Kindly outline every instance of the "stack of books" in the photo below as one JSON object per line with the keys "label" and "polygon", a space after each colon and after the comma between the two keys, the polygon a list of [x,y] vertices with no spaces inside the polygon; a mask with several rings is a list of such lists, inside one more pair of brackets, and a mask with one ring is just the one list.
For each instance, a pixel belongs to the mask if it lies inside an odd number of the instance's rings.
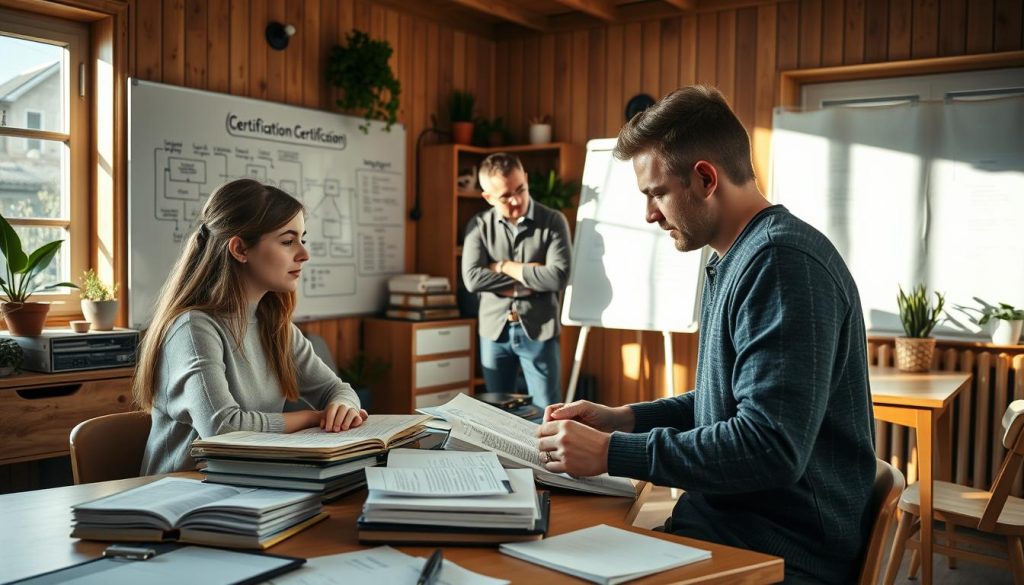
{"label": "stack of books", "polygon": [[451,291],[450,283],[446,277],[434,277],[424,274],[407,274],[389,278],[389,307],[385,315],[390,318],[420,321],[455,318],[460,316],[456,304],[456,297]]}
{"label": "stack of books", "polygon": [[326,432],[316,427],[293,433],[235,432],[193,441],[191,455],[206,462],[203,472],[208,483],[296,490],[318,494],[324,502],[361,488],[366,484],[364,469],[382,464],[388,449],[414,442],[427,434],[424,425],[430,417],[419,415],[371,415],[361,426],[339,433]]}
{"label": "stack of books", "polygon": [[543,538],[548,529],[550,501],[548,492],[536,492],[531,471],[524,469],[503,469],[496,456],[490,452],[472,453],[399,449],[390,453],[387,467],[367,469],[368,493],[362,515],[357,521],[359,541],[369,543],[419,543],[479,545],[536,540]]}
{"label": "stack of books", "polygon": [[149,542],[172,541],[221,547],[264,549],[326,518],[320,499],[314,494],[289,491],[243,488],[205,484],[197,480],[178,478],[164,478],[158,481],[73,507],[73,537],[92,540]]}

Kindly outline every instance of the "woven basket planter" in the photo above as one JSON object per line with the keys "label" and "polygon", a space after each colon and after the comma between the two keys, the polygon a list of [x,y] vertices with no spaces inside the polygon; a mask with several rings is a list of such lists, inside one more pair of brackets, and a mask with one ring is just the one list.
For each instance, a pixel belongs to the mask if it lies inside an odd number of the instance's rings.
{"label": "woven basket planter", "polygon": [[936,342],[936,338],[919,338],[897,337],[895,341],[895,356],[896,366],[899,370],[909,372],[925,372],[930,370]]}

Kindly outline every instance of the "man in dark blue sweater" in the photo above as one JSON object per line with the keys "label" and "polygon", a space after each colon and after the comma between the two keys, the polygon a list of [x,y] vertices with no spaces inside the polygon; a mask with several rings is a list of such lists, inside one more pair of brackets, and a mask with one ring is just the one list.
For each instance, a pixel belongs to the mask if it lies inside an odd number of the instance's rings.
{"label": "man in dark blue sweater", "polygon": [[838,250],[820,233],[779,206],[769,204],[756,186],[747,133],[718,90],[697,86],[677,90],[631,120],[620,133],[615,153],[619,159],[632,160],[640,191],[647,197],[646,218],[668,231],[680,251],[696,250],[706,245],[715,251],[706,267],[695,391],[676,397],[613,408],[582,401],[547,407],[539,445],[548,470],[582,476],[608,473],[685,489],[665,527],[674,533],[783,556],[787,582],[847,583],[856,580],[871,520],[868,508],[874,475],[873,420],[867,375],[866,336],[857,288]]}

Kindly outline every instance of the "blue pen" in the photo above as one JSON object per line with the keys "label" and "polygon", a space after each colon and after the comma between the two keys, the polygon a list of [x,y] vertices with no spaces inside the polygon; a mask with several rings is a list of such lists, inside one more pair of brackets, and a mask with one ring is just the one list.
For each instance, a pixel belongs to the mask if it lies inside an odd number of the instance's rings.
{"label": "blue pen", "polygon": [[432,585],[440,574],[443,563],[443,554],[442,549],[438,548],[433,553],[425,564],[420,574],[417,585]]}

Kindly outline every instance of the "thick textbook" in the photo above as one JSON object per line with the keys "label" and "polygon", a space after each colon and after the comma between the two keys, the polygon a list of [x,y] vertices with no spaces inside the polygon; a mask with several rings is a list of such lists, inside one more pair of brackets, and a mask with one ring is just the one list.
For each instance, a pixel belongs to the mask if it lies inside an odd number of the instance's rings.
{"label": "thick textbook", "polygon": [[230,456],[252,459],[289,459],[299,461],[339,461],[377,453],[418,434],[424,430],[424,423],[432,418],[425,415],[370,415],[361,426],[341,432],[326,432],[319,428],[306,429],[292,433],[277,433],[238,431],[197,440],[192,443],[191,454],[194,458]]}
{"label": "thick textbook", "polygon": [[326,518],[318,494],[288,491],[245,488],[204,483],[197,480],[178,478],[164,478],[155,482],[72,507],[73,525],[71,536],[89,540],[122,541],[174,541],[222,547],[265,549],[311,525]]}
{"label": "thick textbook", "polygon": [[386,317],[394,319],[401,319],[419,321],[460,318],[460,313],[457,308],[439,308],[417,309],[407,309],[389,308],[385,313]]}
{"label": "thick textbook", "polygon": [[456,306],[457,302],[455,294],[449,293],[435,293],[411,294],[396,293],[389,296],[389,304],[394,307],[403,308],[448,307]]}

